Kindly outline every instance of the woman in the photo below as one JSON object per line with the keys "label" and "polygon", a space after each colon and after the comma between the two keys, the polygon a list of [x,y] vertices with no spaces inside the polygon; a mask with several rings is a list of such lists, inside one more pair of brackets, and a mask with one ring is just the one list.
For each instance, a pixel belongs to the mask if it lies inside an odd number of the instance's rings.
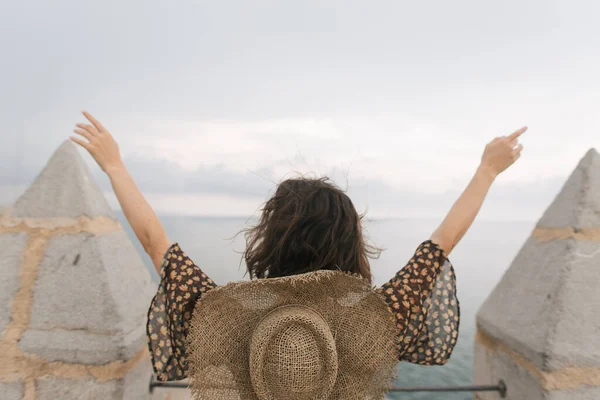
{"label": "woman", "polygon": [[[397,328],[396,346],[399,360],[426,365],[441,365],[447,362],[456,343],[459,321],[459,304],[456,298],[454,272],[447,258],[474,220],[492,183],[496,177],[519,158],[522,148],[517,139],[528,129],[523,127],[510,135],[496,138],[486,146],[479,166],[470,182],[439,226],[417,249],[408,263],[389,281],[379,289],[394,316]],[[368,258],[378,255],[378,250],[365,243],[361,229],[361,217],[345,193],[325,179],[301,179],[287,180],[279,184],[275,194],[264,206],[259,223],[246,231],[247,246],[244,255],[251,278],[273,278],[293,275],[324,269],[337,269],[358,274],[370,281],[371,275]],[[161,277],[161,283],[149,312],[149,343],[158,380],[176,380],[186,378],[188,371],[186,359],[185,342],[194,305],[205,292],[217,286],[176,244],[169,240],[158,218],[137,187],[121,160],[118,147],[111,135],[92,115],[83,112],[91,124],[77,124],[75,131],[80,136],[70,138],[87,150],[109,177],[124,214]],[[435,303],[431,301],[434,290],[439,296]],[[428,323],[432,329],[426,330]]]}

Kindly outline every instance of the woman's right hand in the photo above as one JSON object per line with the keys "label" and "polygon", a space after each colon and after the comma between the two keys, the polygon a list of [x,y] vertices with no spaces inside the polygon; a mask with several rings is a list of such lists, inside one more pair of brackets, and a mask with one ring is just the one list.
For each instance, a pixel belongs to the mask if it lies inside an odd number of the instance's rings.
{"label": "woman's right hand", "polygon": [[77,128],[73,131],[88,140],[86,141],[76,137],[71,137],[71,140],[86,149],[92,156],[104,172],[108,174],[111,170],[122,166],[121,158],[118,146],[116,142],[106,128],[90,114],[84,110],[83,114],[92,125],[86,124],[76,124]]}
{"label": "woman's right hand", "polygon": [[494,177],[500,174],[515,162],[520,156],[523,146],[518,143],[518,139],[527,129],[527,127],[523,127],[508,136],[498,137],[488,143],[484,151],[480,166],[490,171]]}
{"label": "woman's right hand", "polygon": [[71,137],[72,141],[84,147],[92,156],[104,172],[108,174],[117,199],[126,218],[144,249],[151,258],[159,275],[161,276],[163,257],[170,246],[170,242],[158,217],[137,186],[122,162],[118,146],[112,136],[105,127],[90,114],[84,111],[84,115],[92,125],[79,123],[74,131],[88,141],[78,137]]}

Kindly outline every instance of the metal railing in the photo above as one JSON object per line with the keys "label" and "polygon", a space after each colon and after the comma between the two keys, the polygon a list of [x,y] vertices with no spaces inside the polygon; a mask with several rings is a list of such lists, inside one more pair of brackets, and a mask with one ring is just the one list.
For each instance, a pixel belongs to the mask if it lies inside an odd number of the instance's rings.
{"label": "metal railing", "polygon": [[[507,387],[504,381],[500,380],[496,385],[482,385],[460,386],[436,387],[423,386],[419,387],[401,387],[395,386],[390,388],[389,392],[498,392],[502,398],[506,398]],[[155,387],[170,388],[188,388],[188,384],[183,382],[164,382],[156,381],[153,376],[150,381],[149,391],[152,393]]]}

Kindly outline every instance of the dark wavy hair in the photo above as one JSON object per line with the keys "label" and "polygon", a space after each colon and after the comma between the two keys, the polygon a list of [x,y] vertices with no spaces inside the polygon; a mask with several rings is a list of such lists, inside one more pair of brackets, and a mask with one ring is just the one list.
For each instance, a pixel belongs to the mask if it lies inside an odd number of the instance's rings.
{"label": "dark wavy hair", "polygon": [[264,204],[259,221],[256,225],[243,231],[246,241],[246,248],[243,254],[251,278],[267,278],[289,276],[319,270],[340,270],[359,274],[368,280],[372,280],[369,259],[379,258],[381,250],[367,243],[363,235],[361,223],[365,215],[358,213],[349,197],[326,177],[320,178],[301,178],[284,180],[279,184],[274,195]]}

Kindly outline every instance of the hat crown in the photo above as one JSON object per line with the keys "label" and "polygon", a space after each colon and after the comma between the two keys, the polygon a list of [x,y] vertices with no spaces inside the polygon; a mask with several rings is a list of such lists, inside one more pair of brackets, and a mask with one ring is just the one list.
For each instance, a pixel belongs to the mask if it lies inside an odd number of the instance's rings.
{"label": "hat crown", "polygon": [[250,349],[250,374],[255,393],[259,399],[286,399],[291,397],[295,399],[326,399],[334,387],[338,371],[338,362],[335,341],[327,323],[314,309],[300,305],[287,305],[278,307],[270,312],[262,319],[253,332]]}

